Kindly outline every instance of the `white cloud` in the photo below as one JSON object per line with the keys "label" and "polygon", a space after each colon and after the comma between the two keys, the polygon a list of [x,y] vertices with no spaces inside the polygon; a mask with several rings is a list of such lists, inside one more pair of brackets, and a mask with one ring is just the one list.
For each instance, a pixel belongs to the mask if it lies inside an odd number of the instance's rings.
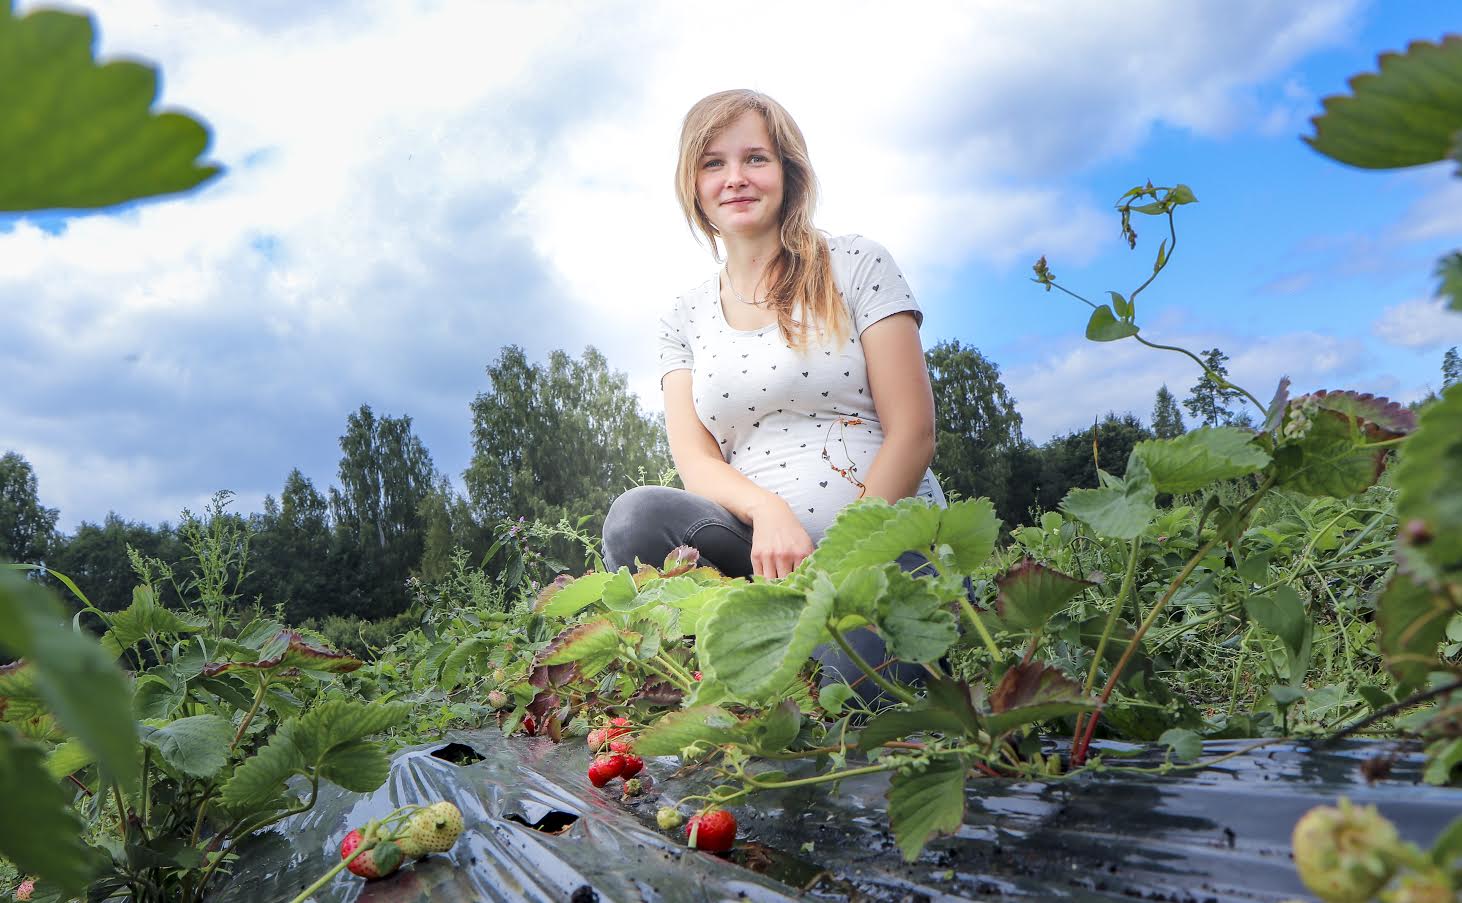
{"label": "white cloud", "polygon": [[1388,307],[1372,325],[1372,332],[1386,343],[1399,347],[1423,350],[1435,349],[1462,343],[1462,314],[1447,309],[1441,298],[1418,298]]}
{"label": "white cloud", "polygon": [[467,464],[468,401],[486,386],[481,368],[511,341],[540,359],[548,349],[598,345],[654,410],[660,402],[645,335],[669,300],[709,274],[710,258],[685,229],[670,191],[679,118],[697,97],[734,84],[762,88],[790,107],[806,131],[825,191],[820,223],[834,232],[862,231],[887,244],[930,302],[968,265],[1007,269],[1038,251],[1088,261],[1110,229],[1104,205],[1072,185],[1072,174],[1137,151],[1158,123],[1212,136],[1265,126],[1259,88],[1308,52],[1341,39],[1353,25],[1359,0],[1304,4],[1241,3],[1081,5],[933,2],[898,9],[878,2],[791,4],[770,21],[688,3],[415,2],[203,4],[181,0],[95,0],[102,53],[139,56],[162,65],[164,105],[196,110],[212,127],[224,177],[184,198],[71,221],[60,235],[25,225],[0,234],[0,379],[19,388],[0,399],[0,444],[30,457],[65,526],[112,510],[151,519],[227,485],[246,503],[278,488],[293,465],[327,484],[344,415],[365,400],[384,413],[410,412],[439,466],[456,474]]}

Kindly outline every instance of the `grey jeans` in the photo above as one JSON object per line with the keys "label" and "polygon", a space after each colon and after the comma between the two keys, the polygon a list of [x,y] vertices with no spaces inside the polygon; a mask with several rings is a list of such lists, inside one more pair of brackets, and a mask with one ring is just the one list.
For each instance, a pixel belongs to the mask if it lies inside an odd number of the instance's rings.
{"label": "grey jeans", "polygon": [[[684,544],[698,549],[702,561],[733,577],[751,577],[752,528],[721,505],[699,495],[670,487],[640,485],[620,495],[611,506],[604,525],[603,544],[605,563],[612,572],[622,566],[634,567],[635,559],[658,568],[671,550]],[[817,647],[812,655],[822,666],[821,684],[862,681],[855,687],[865,702],[889,701],[838,646],[829,644]],[[865,628],[848,632],[847,641],[864,661],[875,667],[886,659],[885,643],[874,631]],[[926,672],[920,665],[898,662],[878,670],[902,683],[920,683]],[[900,556],[897,564],[906,571],[912,571],[926,563],[926,559],[914,551]]]}

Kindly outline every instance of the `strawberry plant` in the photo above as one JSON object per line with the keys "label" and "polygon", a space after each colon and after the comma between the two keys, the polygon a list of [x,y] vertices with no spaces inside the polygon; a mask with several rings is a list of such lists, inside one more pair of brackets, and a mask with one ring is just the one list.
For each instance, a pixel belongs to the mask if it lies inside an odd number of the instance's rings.
{"label": "strawberry plant", "polygon": [[15,788],[17,800],[33,799],[34,820],[21,832],[0,834],[0,849],[20,866],[68,890],[87,886],[99,898],[123,894],[138,900],[201,900],[214,876],[226,871],[236,841],[313,807],[323,780],[360,793],[376,789],[388,775],[386,752],[366,738],[394,726],[408,714],[405,704],[361,701],[330,689],[337,676],[362,664],[265,617],[235,623],[226,554],[237,542],[193,545],[200,566],[191,585],[199,595],[181,598],[182,611],[160,604],[160,587],[146,581],[136,588],[131,606],[121,612],[102,612],[64,575],[52,574],[69,586],[81,607],[74,621],[94,620],[103,632],[98,640],[65,624],[58,607],[38,586],[14,576],[29,565],[0,569],[0,645],[23,656],[0,672],[0,744],[6,744],[7,775],[36,786]]}

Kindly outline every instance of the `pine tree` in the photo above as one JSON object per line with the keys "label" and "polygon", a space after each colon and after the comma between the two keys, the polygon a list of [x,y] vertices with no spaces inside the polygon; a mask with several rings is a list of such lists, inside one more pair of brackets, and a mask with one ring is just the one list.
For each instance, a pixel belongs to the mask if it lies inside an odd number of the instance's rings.
{"label": "pine tree", "polygon": [[1462,358],[1459,354],[1458,346],[1453,346],[1445,352],[1442,365],[1443,383],[1443,389],[1462,381]]}
{"label": "pine tree", "polygon": [[1238,390],[1220,383],[1213,376],[1224,378],[1228,375],[1224,363],[1230,358],[1216,347],[1202,352],[1203,362],[1207,369],[1199,380],[1190,390],[1191,394],[1182,404],[1201,425],[1213,427],[1226,424],[1232,421],[1234,413],[1230,405],[1233,400],[1242,396]]}
{"label": "pine tree", "polygon": [[1168,388],[1164,383],[1157,392],[1151,421],[1153,434],[1159,439],[1171,439],[1183,434],[1186,430],[1178,403]]}

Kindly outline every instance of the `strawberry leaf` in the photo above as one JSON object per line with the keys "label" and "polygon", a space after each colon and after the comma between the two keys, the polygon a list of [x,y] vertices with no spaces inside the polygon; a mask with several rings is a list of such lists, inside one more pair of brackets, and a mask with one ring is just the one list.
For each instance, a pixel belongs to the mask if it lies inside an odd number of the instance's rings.
{"label": "strawberry leaf", "polygon": [[919,771],[912,768],[895,773],[887,793],[889,822],[905,861],[913,862],[928,841],[937,834],[950,834],[958,830],[963,821],[965,806],[965,774],[969,764],[963,756],[951,755],[934,759]]}
{"label": "strawberry leaf", "polygon": [[1394,480],[1397,490],[1396,513],[1403,530],[1409,556],[1418,558],[1436,572],[1454,580],[1462,579],[1462,382],[1444,389],[1441,399],[1427,406],[1421,414],[1419,428],[1408,440],[1396,467]]}
{"label": "strawberry leaf", "polygon": [[1098,489],[1075,489],[1070,491],[1059,505],[1063,510],[1086,523],[1102,537],[1129,540],[1141,535],[1157,513],[1155,502],[1157,492],[1147,467],[1140,457],[1132,456],[1129,460],[1124,478],[1116,478],[1104,472],[1100,473],[1103,486]]}
{"label": "strawberry leaf", "polygon": [[155,749],[169,766],[187,776],[206,780],[214,777],[227,765],[234,726],[219,716],[205,714],[178,719],[158,729],[143,725],[142,740],[144,744]]}
{"label": "strawberry leaf", "polygon": [[1109,305],[1101,305],[1093,310],[1086,328],[1085,335],[1088,340],[1099,342],[1115,341],[1138,334],[1139,329],[1135,324],[1125,320],[1119,320]]}
{"label": "strawberry leaf", "polygon": [[943,656],[958,635],[955,617],[946,607],[943,600],[933,590],[931,581],[912,577],[893,563],[883,566],[887,589],[878,601],[878,629],[887,642],[887,655],[907,662],[926,663],[936,661]]}
{"label": "strawberry leaf", "polygon": [[986,717],[987,730],[994,736],[1020,726],[1075,714],[1095,707],[1096,701],[1085,696],[1081,686],[1056,668],[1035,660],[1012,666],[989,696],[992,713]]}
{"label": "strawberry leaf", "polygon": [[1379,73],[1363,73],[1350,80],[1352,96],[1332,96],[1323,101],[1325,113],[1312,119],[1316,135],[1304,139],[1317,151],[1340,162],[1367,169],[1387,169],[1431,163],[1459,153],[1457,132],[1462,128],[1462,36],[1451,35],[1438,44],[1414,41],[1404,53],[1383,53],[1379,58]]}
{"label": "strawberry leaf", "polygon": [[93,638],[68,627],[64,610],[49,592],[33,582],[20,578],[12,568],[0,567],[0,649],[28,660],[37,693],[67,732],[94,753],[104,772],[128,793],[135,793],[139,782],[137,736],[133,720],[130,690],[115,663]]}
{"label": "strawberry leaf", "polygon": [[840,511],[815,551],[797,569],[793,585],[806,586],[812,573],[819,570],[827,573],[835,585],[851,570],[868,565],[881,565],[895,560],[906,551],[929,552],[939,531],[942,517],[941,510],[916,497],[907,497],[892,505],[879,498],[867,498],[853,502]]}
{"label": "strawberry leaf", "polygon": [[207,128],[186,114],[150,112],[157,95],[157,70],[139,63],[119,61],[98,65],[92,56],[96,38],[89,16],[43,9],[17,18],[7,3],[0,5],[0,85],[5,85],[6,101],[0,131],[0,212],[106,207],[134,199],[189,190],[220,172],[217,166],[198,164],[195,159],[207,149],[210,138]]}
{"label": "strawberry leaf", "polygon": [[1260,471],[1270,463],[1270,456],[1253,443],[1254,435],[1251,431],[1235,427],[1201,427],[1171,439],[1157,439],[1140,442],[1133,448],[1132,456],[1141,459],[1150,472],[1153,484],[1158,492],[1174,494],[1192,493],[1216,481],[1233,479]]}
{"label": "strawberry leaf", "polygon": [[1397,679],[1396,696],[1401,696],[1423,685],[1431,671],[1439,667],[1438,648],[1453,612],[1452,606],[1441,593],[1430,588],[1398,569],[1391,577],[1377,602],[1378,644],[1387,667]]}
{"label": "strawberry leaf", "polygon": [[148,586],[136,586],[133,591],[133,599],[128,608],[110,616],[111,626],[101,640],[102,647],[116,658],[145,638],[151,636],[175,636],[198,631],[208,625],[205,617],[175,612],[159,604]]}
{"label": "strawberry leaf", "polygon": [[550,584],[539,596],[535,605],[535,611],[548,617],[569,618],[587,606],[599,601],[606,586],[617,575],[595,572],[576,579],[571,579],[564,584]]}
{"label": "strawberry leaf", "polygon": [[540,651],[534,661],[534,666],[545,665],[557,665],[578,661],[590,657],[597,657],[618,648],[621,633],[606,617],[569,628],[562,632]]}
{"label": "strawberry leaf", "polygon": [[704,705],[666,714],[634,738],[633,747],[636,754],[644,756],[668,756],[679,755],[682,749],[699,742],[714,746],[738,741],[740,723],[736,716],[718,706]]}
{"label": "strawberry leaf", "polygon": [[1001,520],[995,516],[993,503],[986,498],[961,500],[950,505],[941,512],[939,526],[933,545],[948,545],[952,550],[957,567],[964,572],[974,571],[991,555],[1000,531]]}
{"label": "strawberry leaf", "polygon": [[1032,631],[1040,630],[1052,615],[1062,610],[1071,599],[1095,584],[1066,575],[1042,565],[1030,558],[1026,558],[997,578],[998,593],[996,601],[997,613],[1006,623],[1019,628]]}
{"label": "strawberry leaf", "polygon": [[796,675],[817,645],[829,639],[825,624],[832,611],[833,595],[828,593],[804,593],[785,586],[761,583],[739,587],[706,619],[704,632],[696,639],[703,670],[711,673],[734,694],[747,702],[770,701]]}
{"label": "strawberry leaf", "polygon": [[1306,396],[1315,400],[1321,408],[1350,416],[1359,422],[1367,436],[1372,440],[1383,441],[1406,435],[1414,431],[1417,425],[1416,414],[1410,409],[1385,397],[1345,390],[1338,391],[1320,390]]}
{"label": "strawberry leaf", "polygon": [[291,669],[343,673],[353,671],[361,667],[363,662],[349,655],[310,642],[293,630],[280,631],[261,651],[257,661],[233,661],[209,663],[202,668],[203,677],[213,677],[229,671],[261,671],[280,676]]}
{"label": "strawberry leaf", "polygon": [[1386,449],[1367,447],[1368,439],[1362,421],[1339,411],[1323,408],[1313,414],[1308,432],[1301,438],[1282,446],[1275,454],[1277,485],[1309,496],[1345,498],[1362,492],[1376,482],[1384,468]]}
{"label": "strawberry leaf", "polygon": [[71,810],[67,794],[43,767],[44,752],[40,746],[22,739],[6,726],[0,724],[0,799],[4,799],[7,817],[0,820],[0,856],[13,863],[23,873],[30,873],[57,884],[68,894],[83,894],[94,872],[90,858],[91,849],[82,841],[85,828]]}

